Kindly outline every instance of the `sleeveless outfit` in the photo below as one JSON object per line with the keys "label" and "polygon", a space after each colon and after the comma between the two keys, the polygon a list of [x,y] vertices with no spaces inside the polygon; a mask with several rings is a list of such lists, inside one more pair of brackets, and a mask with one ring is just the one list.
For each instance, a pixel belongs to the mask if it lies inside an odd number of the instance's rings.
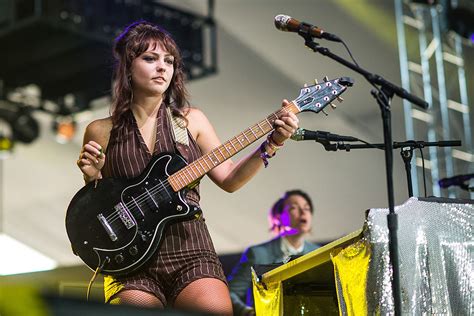
{"label": "sleeveless outfit", "polygon": [[[180,291],[194,281],[201,278],[215,278],[227,283],[221,264],[215,250],[202,214],[192,219],[169,224],[165,230],[160,246],[152,257],[137,271],[125,276],[104,276],[104,289],[106,303],[121,290],[141,290],[154,294],[164,305],[173,304]],[[157,115],[156,138],[153,155],[149,150],[139,130],[137,123],[131,110],[126,113],[127,123],[119,135],[116,130],[112,130],[106,152],[106,161],[102,171],[103,177],[131,178],[139,176],[153,156],[163,152],[173,152],[181,154],[189,164],[201,156],[201,152],[194,139],[188,130],[189,146],[174,142],[172,134],[172,127],[166,111],[166,107],[162,103]],[[188,192],[186,197],[189,204],[199,205],[199,193],[197,187]]]}

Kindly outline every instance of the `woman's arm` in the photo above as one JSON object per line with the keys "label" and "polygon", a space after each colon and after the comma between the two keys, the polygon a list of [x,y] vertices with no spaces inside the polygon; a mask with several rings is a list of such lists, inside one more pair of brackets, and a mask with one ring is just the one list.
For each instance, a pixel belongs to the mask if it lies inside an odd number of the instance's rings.
{"label": "woman's arm", "polygon": [[110,117],[109,118],[92,121],[86,128],[83,140],[83,145],[77,164],[83,174],[84,179],[86,183],[102,178],[101,170],[105,163],[105,151],[107,147],[112,125]]}
{"label": "woman's arm", "polygon": [[[228,192],[232,192],[237,190],[250,180],[264,165],[264,161],[261,157],[261,151],[259,147],[251,153],[235,163],[229,159],[213,169],[207,174],[219,187]],[[203,154],[207,154],[213,149],[221,145],[221,143],[212,125],[204,114],[199,110],[195,109],[191,109],[187,116],[189,124],[188,126]],[[283,144],[294,132],[298,126],[298,118],[292,113],[285,113],[281,118],[275,121],[275,129],[272,135],[272,142],[276,144]],[[274,154],[274,147],[266,143],[265,146],[266,151],[270,156]],[[289,101],[283,100],[283,106],[287,105]]]}

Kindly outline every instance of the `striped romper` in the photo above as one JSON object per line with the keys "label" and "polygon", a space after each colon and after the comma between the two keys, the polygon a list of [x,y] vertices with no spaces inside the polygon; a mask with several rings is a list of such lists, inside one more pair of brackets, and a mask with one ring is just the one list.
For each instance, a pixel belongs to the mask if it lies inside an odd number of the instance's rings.
{"label": "striped romper", "polygon": [[[172,305],[180,292],[188,285],[197,279],[210,277],[219,279],[228,284],[221,265],[202,215],[192,219],[169,224],[164,233],[160,246],[148,262],[137,271],[125,276],[104,276],[104,283],[105,301],[109,302],[111,298],[121,290],[140,290],[152,293],[165,305]],[[138,176],[146,167],[152,156],[142,137],[132,112],[128,110],[126,126],[116,142],[116,132],[112,131],[106,151],[106,161],[102,171],[103,177],[130,178]],[[156,138],[153,155],[165,152],[178,152],[190,163],[201,156],[201,151],[188,130],[190,144],[188,146],[173,142],[172,128],[166,112],[166,108],[163,104],[158,111]],[[197,189],[192,189],[186,196],[189,203],[195,205],[199,204],[199,194]]]}

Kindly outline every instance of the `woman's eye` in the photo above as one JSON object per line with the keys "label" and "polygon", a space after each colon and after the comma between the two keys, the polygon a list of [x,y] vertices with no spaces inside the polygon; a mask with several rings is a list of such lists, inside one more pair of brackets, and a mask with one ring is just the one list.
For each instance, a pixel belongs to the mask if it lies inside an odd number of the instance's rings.
{"label": "woman's eye", "polygon": [[154,57],[146,56],[145,57],[144,55],[143,60],[148,61],[154,61]]}
{"label": "woman's eye", "polygon": [[174,61],[173,59],[166,59],[165,62],[171,65],[175,62]]}

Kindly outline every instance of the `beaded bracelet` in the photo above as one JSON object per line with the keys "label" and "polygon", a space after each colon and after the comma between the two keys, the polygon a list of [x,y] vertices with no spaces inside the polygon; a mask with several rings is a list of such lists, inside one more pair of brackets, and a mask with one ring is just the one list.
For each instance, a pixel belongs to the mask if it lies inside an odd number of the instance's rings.
{"label": "beaded bracelet", "polygon": [[268,164],[269,164],[268,159],[273,158],[271,157],[275,156],[275,151],[272,156],[266,150],[266,146],[268,143],[268,141],[266,139],[260,146],[260,157],[262,160],[264,164],[264,167],[267,168]]}

